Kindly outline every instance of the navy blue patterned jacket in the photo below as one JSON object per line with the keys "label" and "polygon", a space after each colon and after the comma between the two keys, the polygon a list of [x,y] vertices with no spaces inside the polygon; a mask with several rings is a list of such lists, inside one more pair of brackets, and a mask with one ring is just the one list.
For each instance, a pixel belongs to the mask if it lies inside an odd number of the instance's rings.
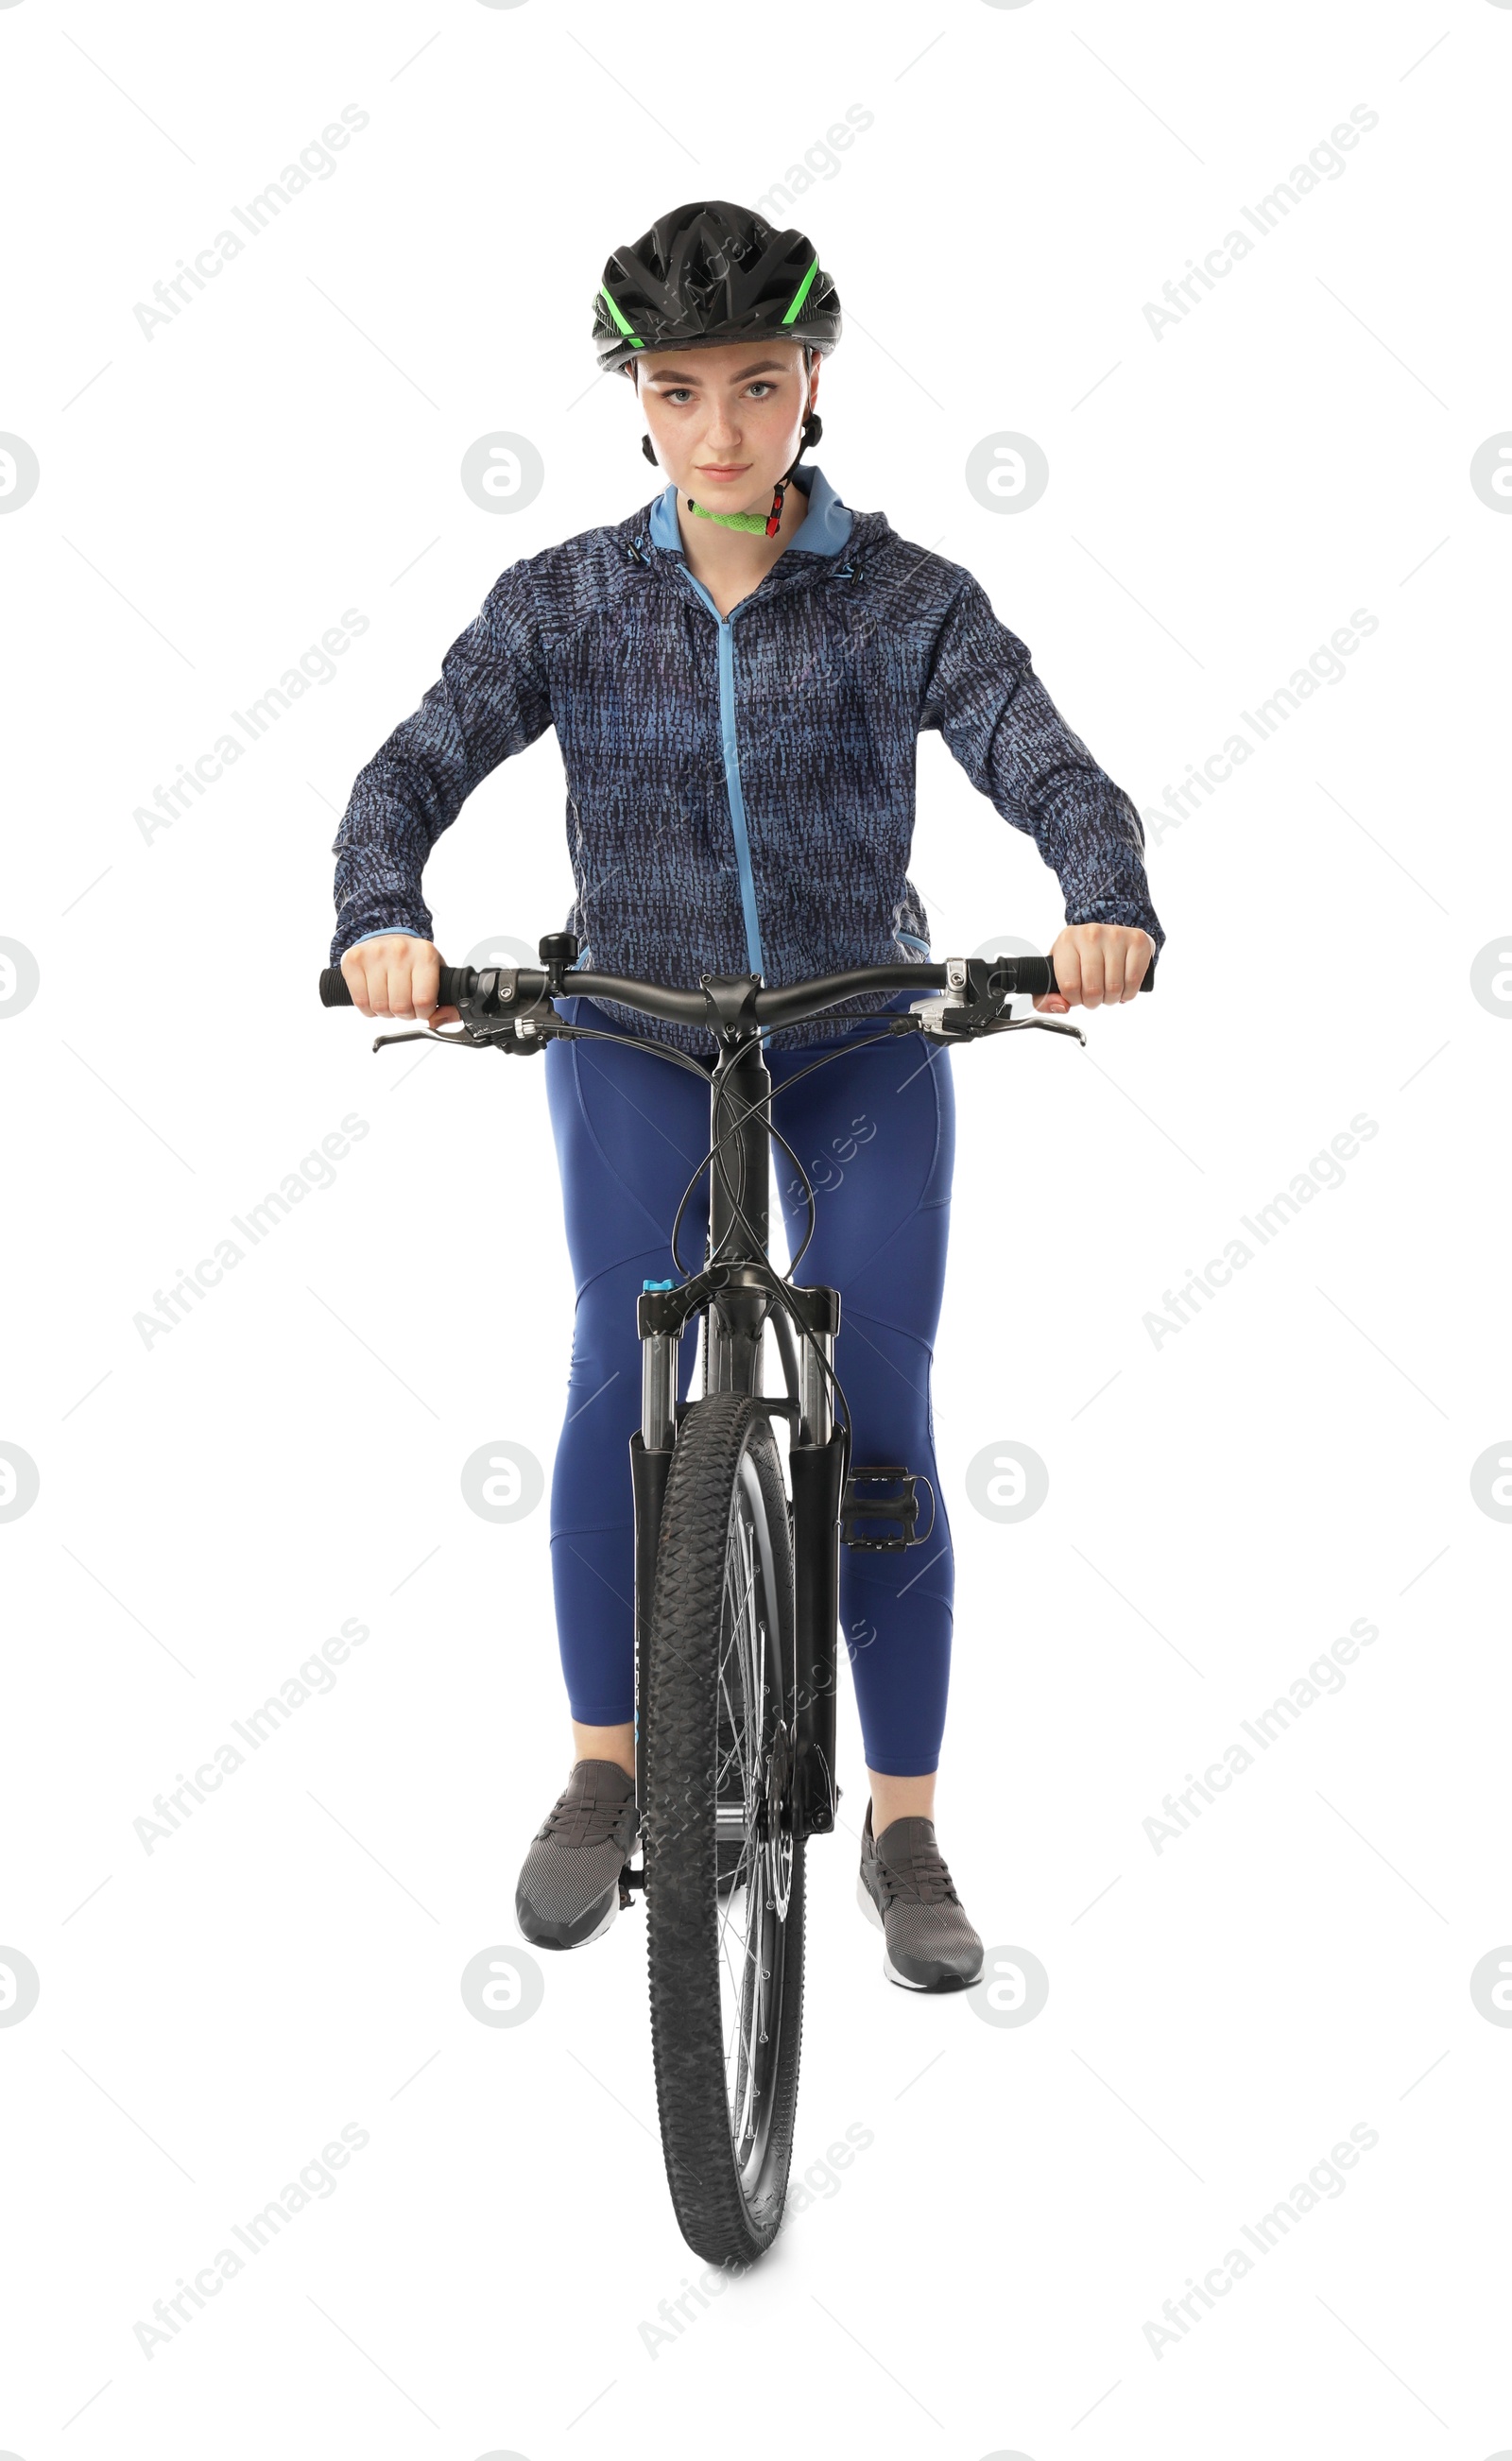
{"label": "navy blue patterned jacket", "polygon": [[[355,941],[390,930],[432,935],[420,880],[431,848],[482,778],[554,725],[565,768],[567,836],[577,892],[565,924],[584,943],[578,965],[692,986],[702,972],[760,974],[777,985],[848,965],[928,958],[928,917],[906,871],[914,823],[917,737],[932,728],[1007,821],[1029,833],[1063,887],[1067,921],[1138,925],[1163,940],[1148,893],[1139,813],[1058,717],[1021,642],[999,622],[970,572],[897,536],[883,513],[852,513],[817,468],[804,468],[809,505],[802,526],[752,593],[724,620],[685,562],[672,489],[619,524],[594,528],[509,567],[442,662],[441,678],[358,775],[337,836],[335,963]],[[614,1009],[623,1028],[707,1055],[707,1033]],[[783,1028],[780,1046],[817,1041],[832,1025]],[[868,1014],[895,995],[851,999],[826,1016]]]}

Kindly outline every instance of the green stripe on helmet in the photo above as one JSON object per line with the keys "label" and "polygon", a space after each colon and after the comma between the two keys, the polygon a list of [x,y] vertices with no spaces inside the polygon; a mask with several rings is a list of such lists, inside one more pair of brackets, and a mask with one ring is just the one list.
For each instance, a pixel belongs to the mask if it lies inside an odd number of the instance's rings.
{"label": "green stripe on helmet", "polygon": [[601,286],[601,295],[606,302],[619,331],[631,341],[633,347],[644,349],[645,345],[635,333],[610,294]]}
{"label": "green stripe on helmet", "polygon": [[817,256],[807,271],[793,301],[781,321],[783,326],[790,325],[799,313],[813,283],[819,268],[819,262]]}

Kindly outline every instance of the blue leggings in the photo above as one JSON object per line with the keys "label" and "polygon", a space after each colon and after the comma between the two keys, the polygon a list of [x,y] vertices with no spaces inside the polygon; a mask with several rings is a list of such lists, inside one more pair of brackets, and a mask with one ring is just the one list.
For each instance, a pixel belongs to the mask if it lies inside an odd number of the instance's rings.
{"label": "blue leggings", "polygon": [[[949,1054],[908,1036],[844,1052],[790,1085],[828,1046],[768,1050],[775,1119],[813,1180],[818,1226],[798,1272],[800,1283],[833,1285],[842,1295],[835,1365],[852,1417],[851,1466],[895,1463],[925,1473],[934,1489],[934,1524],[926,1546],[890,1553],[841,1549],[840,1607],[869,1767],[883,1774],[925,1774],[936,1768],[945,1723],[953,1609],[953,1553],[934,1452],[930,1371],[946,1266],[954,1149],[954,1101]],[[577,1300],[565,1417],[555,1459],[550,1523],[555,1603],[564,1673],[574,1720],[598,1726],[628,1723],[633,1716],[633,1513],[628,1441],[639,1424],[641,1364],[635,1304],[644,1279],[674,1275],[670,1241],[675,1208],[710,1143],[709,1085],[649,1049],[565,1039],[549,1043],[544,1061]],[[773,1143],[773,1173],[793,1250],[808,1215],[793,1162]],[[708,1221],[706,1171],[686,1206],[677,1239],[685,1266],[701,1267]],[[617,1022],[581,995],[561,1003],[568,1020],[618,1032]],[[686,1394],[695,1359],[696,1321],[685,1333],[678,1391]],[[919,1481],[919,1530],[928,1525],[928,1489]]]}

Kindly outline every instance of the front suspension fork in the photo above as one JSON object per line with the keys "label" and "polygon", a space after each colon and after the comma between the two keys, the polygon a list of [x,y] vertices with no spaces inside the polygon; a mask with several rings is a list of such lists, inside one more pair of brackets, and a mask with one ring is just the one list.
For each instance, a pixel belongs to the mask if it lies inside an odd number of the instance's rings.
{"label": "front suspension fork", "polygon": [[789,1453],[795,1581],[796,1735],[794,1798],[796,1834],[801,1836],[833,1831],[839,1789],[835,1779],[841,1513],[849,1449],[849,1432],[834,1430],[830,1397],[834,1346],[840,1321],[840,1293],[818,1286],[792,1294],[799,1305],[803,1329],[795,1328],[799,1376],[799,1418]]}
{"label": "front suspension fork", "polygon": [[678,1366],[683,1324],[665,1320],[671,1313],[665,1308],[648,1312],[646,1293],[639,1301],[643,1354],[642,1425],[629,1439],[634,1507],[635,1791],[643,1821],[647,1806],[646,1723],[643,1711],[649,1697],[649,1645],[659,1530],[676,1433]]}

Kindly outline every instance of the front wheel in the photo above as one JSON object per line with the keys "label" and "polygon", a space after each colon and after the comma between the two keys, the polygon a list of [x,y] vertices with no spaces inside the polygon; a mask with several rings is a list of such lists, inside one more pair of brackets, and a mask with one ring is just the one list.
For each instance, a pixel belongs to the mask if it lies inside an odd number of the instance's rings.
{"label": "front wheel", "polygon": [[672,2202],[686,2241],[706,2262],[747,2263],[765,2250],[779,2228],[792,2150],[801,2031],[804,1880],[803,1845],[792,1837],[790,1789],[795,1706],[793,1573],[786,1490],[769,1419],[753,1396],[719,1392],[690,1404],[678,1431],[660,1526],[648,1658],[645,1850],[652,2033],[662,2138]]}

